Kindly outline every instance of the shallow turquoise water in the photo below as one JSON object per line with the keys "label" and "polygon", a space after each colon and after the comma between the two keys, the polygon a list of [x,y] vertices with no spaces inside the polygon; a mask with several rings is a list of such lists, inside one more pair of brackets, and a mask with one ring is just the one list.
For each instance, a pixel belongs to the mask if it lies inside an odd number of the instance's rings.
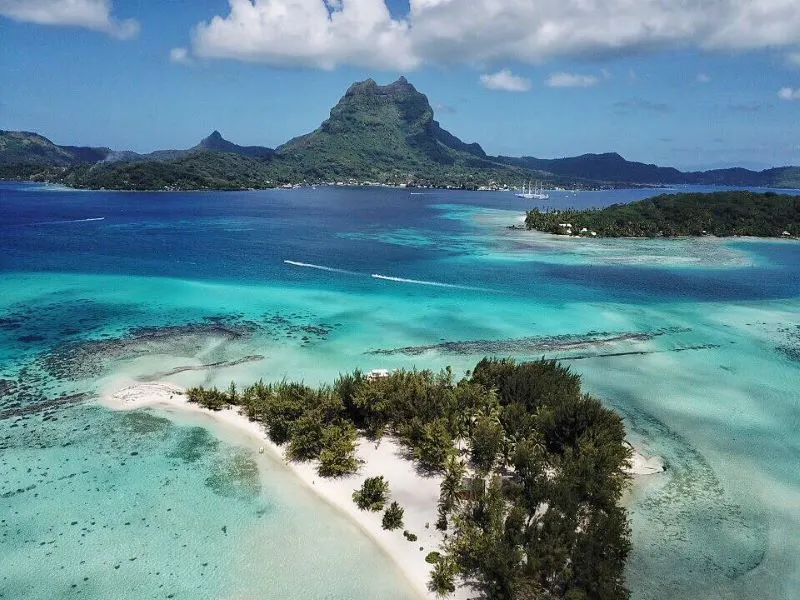
{"label": "shallow turquoise water", "polygon": [[[563,358],[582,375],[586,388],[623,413],[633,439],[666,458],[670,470],[634,490],[631,507],[634,548],[628,575],[634,598],[794,598],[800,586],[800,394],[800,248],[789,242],[697,240],[660,241],[568,240],[508,230],[526,207],[511,195],[438,192],[416,197],[400,190],[328,190],[231,194],[115,194],[59,192],[23,186],[0,186],[0,543],[0,597],[121,597],[412,598],[400,575],[363,535],[296,485],[281,468],[196,426],[174,424],[153,414],[114,414],[94,404],[90,394],[136,379],[159,379],[184,384],[295,378],[316,384],[351,368],[402,367],[469,369],[484,354]],[[599,205],[641,197],[642,191],[557,197],[554,202]]]}

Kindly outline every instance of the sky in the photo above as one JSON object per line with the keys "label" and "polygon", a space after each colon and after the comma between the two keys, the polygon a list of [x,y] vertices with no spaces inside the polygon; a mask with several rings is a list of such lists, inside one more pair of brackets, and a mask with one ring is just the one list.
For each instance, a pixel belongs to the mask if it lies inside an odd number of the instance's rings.
{"label": "sky", "polygon": [[694,169],[737,165],[756,169],[800,163],[800,11],[795,0],[499,0],[0,0],[0,129],[36,131],[60,144],[101,146],[139,151],[191,147],[215,129],[237,144],[275,146],[318,127],[351,83],[371,77],[383,85],[403,75],[428,97],[442,126],[467,142],[478,141],[488,153],[547,158],[616,151],[630,160]]}

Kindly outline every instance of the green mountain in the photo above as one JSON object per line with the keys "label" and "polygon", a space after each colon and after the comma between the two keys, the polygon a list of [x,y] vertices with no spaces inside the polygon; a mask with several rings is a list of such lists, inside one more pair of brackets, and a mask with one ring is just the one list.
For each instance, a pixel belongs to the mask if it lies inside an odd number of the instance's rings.
{"label": "green mountain", "polygon": [[350,178],[384,181],[388,178],[411,176],[432,176],[445,170],[508,170],[506,165],[500,165],[487,159],[485,152],[478,144],[467,144],[440,127],[426,96],[416,90],[404,77],[391,84],[381,87],[372,79],[352,85],[330,113],[330,117],[315,131],[291,140],[277,149],[279,158],[311,178],[333,179]]}
{"label": "green mountain", "polygon": [[754,186],[782,188],[800,188],[800,167],[783,167],[757,171],[740,168],[719,169],[695,172],[682,172],[674,168],[629,161],[616,153],[604,154],[587,154],[575,157],[555,159],[541,159],[533,157],[524,157],[518,158],[503,156],[496,158],[501,162],[522,168],[540,171],[541,173],[566,178],[615,184],[676,184]]}
{"label": "green mountain", "polygon": [[76,188],[99,189],[152,190],[229,190],[274,187],[273,175],[266,161],[234,153],[216,152],[203,149],[181,151],[180,157],[169,160],[141,160],[76,166],[60,174],[57,181]]}
{"label": "green mountain", "polygon": [[553,184],[593,187],[601,185],[702,184],[800,188],[800,167],[782,167],[758,172],[740,168],[687,173],[673,168],[628,161],[617,153],[593,154],[554,159],[530,157],[488,156],[478,143],[466,143],[441,127],[427,98],[403,77],[384,87],[370,79],[352,85],[317,130],[287,142],[275,150],[259,146],[240,146],[227,140],[216,130],[193,148],[182,150],[161,150],[147,154],[96,148],[60,146],[35,133],[0,131],[0,178],[28,178],[60,182],[77,187],[117,189],[231,189],[272,186],[287,183],[335,181],[365,181],[473,188],[495,182],[512,185],[539,178]]}
{"label": "green mountain", "polygon": [[217,152],[229,153],[256,158],[267,158],[271,157],[275,154],[275,150],[266,147],[256,146],[240,146],[223,138],[219,131],[215,131],[203,140],[194,149],[202,149]]}
{"label": "green mountain", "polygon": [[502,162],[555,175],[595,181],[646,184],[655,183],[677,184],[685,182],[685,174],[674,168],[628,161],[616,153],[607,153],[603,154],[586,154],[574,157],[555,159],[541,159],[533,157],[498,157]]}
{"label": "green mountain", "polygon": [[67,146],[58,146],[48,139],[38,134],[30,132],[20,132],[0,130],[0,165],[32,165],[65,166],[86,162],[97,162],[103,160],[111,150],[105,148],[98,148]]}

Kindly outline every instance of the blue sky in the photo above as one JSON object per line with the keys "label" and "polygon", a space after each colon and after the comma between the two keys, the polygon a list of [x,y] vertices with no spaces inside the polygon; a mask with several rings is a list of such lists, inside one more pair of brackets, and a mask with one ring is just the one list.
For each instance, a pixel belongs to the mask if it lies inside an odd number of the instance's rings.
{"label": "blue sky", "polygon": [[736,164],[758,168],[800,163],[800,15],[789,0],[689,0],[669,9],[656,0],[642,0],[633,8],[623,0],[606,0],[602,3],[559,0],[391,0],[287,0],[0,0],[0,128],[34,130],[61,144],[102,145],[139,151],[190,147],[215,128],[236,143],[274,146],[317,127],[351,82],[371,77],[384,84],[403,74],[429,98],[442,125],[467,142],[479,141],[488,153],[550,157],[614,150],[629,159],[693,169]]}

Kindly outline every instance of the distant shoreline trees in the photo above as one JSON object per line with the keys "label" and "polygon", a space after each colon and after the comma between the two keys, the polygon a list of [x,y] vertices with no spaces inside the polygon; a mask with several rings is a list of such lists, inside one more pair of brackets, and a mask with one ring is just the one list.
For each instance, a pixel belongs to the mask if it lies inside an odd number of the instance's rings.
{"label": "distant shoreline trees", "polygon": [[616,204],[603,209],[542,211],[535,209],[526,213],[526,228],[562,235],[596,235],[600,237],[667,237],[712,235],[721,237],[736,236],[771,237],[800,237],[800,196],[781,195],[771,192],[726,191],[710,193],[685,193],[660,196],[627,204]]}

